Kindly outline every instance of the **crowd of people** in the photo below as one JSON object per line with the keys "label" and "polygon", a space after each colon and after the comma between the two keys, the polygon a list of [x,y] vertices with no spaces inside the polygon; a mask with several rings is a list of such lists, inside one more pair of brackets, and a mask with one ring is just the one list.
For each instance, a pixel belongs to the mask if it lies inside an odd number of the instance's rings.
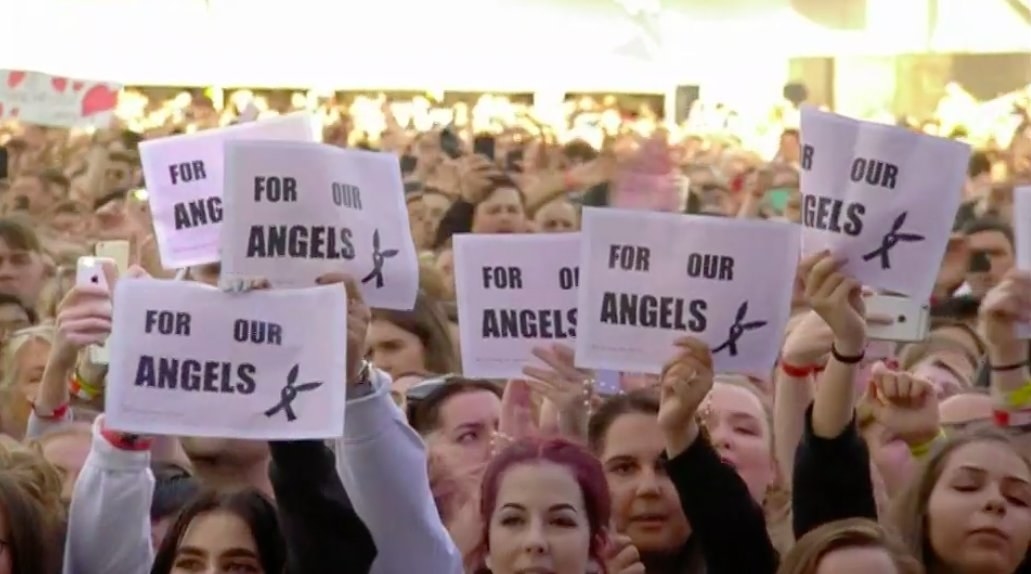
{"label": "crowd of people", "polygon": [[[800,260],[791,316],[778,362],[764,378],[714,371],[711,349],[695,338],[680,339],[659,376],[622,373],[618,393],[601,396],[593,373],[574,367],[573,350],[558,344],[534,351],[544,366],[527,366],[525,379],[492,382],[461,375],[451,239],[457,234],[578,232],[581,206],[640,208],[713,216],[801,221],[798,130],[772,121],[761,128],[775,143],[762,151],[736,137],[666,130],[643,109],[630,115],[603,100],[572,104],[559,131],[525,113],[477,124],[462,109],[437,125],[370,99],[380,126],[336,108],[323,114],[326,143],[382,149],[399,154],[412,237],[420,256],[420,289],[413,311],[369,309],[348,276],[325,277],[347,291],[347,415],[337,440],[276,442],[128,434],[106,426],[103,411],[107,372],[85,352],[112,333],[112,294],[106,286],[76,284],[76,261],[101,240],[129,240],[134,278],[170,279],[158,255],[137,148],[140,140],[223,125],[241,115],[274,113],[250,101],[233,102],[226,113],[199,98],[182,102],[137,102],[141,116],[109,130],[81,132],[23,124],[5,126],[6,177],[0,180],[0,432],[0,574],[339,573],[412,574],[848,574],[1011,574],[1031,572],[1031,349],[1016,327],[1031,318],[1031,271],[1016,269],[1013,206],[1014,186],[1031,182],[1031,116],[1024,112],[1005,144],[977,150],[971,159],[961,208],[935,285],[930,333],[924,341],[896,345],[871,342],[861,286],[826,252]],[[218,263],[186,269],[185,279],[218,286]]]}

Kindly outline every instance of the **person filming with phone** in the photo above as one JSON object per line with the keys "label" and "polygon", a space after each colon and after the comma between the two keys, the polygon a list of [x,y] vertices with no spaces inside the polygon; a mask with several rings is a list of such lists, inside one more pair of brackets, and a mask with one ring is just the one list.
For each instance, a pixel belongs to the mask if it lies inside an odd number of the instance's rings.
{"label": "person filming with phone", "polygon": [[963,230],[970,253],[970,261],[965,283],[956,294],[968,294],[980,300],[994,287],[1000,283],[1002,279],[1015,265],[1014,233],[1011,227],[1002,221],[990,218],[982,218],[968,223]]}

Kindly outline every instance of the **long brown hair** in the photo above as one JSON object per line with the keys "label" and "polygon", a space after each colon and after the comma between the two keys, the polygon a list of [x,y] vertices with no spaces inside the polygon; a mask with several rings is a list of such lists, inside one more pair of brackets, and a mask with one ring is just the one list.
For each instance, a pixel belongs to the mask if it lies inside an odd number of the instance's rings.
{"label": "long brown hair", "polygon": [[0,509],[3,513],[8,532],[0,534],[6,536],[6,547],[4,551],[10,553],[12,571],[21,574],[53,574],[60,571],[60,559],[62,552],[58,545],[58,536],[48,521],[44,510],[39,501],[28,492],[19,478],[5,471],[0,471]]}
{"label": "long brown hair", "polygon": [[994,429],[986,429],[982,428],[956,434],[930,453],[924,463],[895,502],[893,518],[902,541],[909,551],[921,564],[928,565],[937,562],[937,555],[930,543],[928,533],[928,501],[941,476],[950,456],[958,449],[969,444],[980,442],[990,442],[1007,446],[1031,469],[1031,463],[1016,449],[1008,436]]}
{"label": "long brown hair", "polygon": [[436,374],[445,374],[459,372],[459,365],[457,349],[450,333],[448,320],[439,302],[429,297],[421,289],[417,295],[413,310],[407,311],[376,309],[372,310],[372,319],[386,321],[416,336],[423,345],[427,371]]}
{"label": "long brown hair", "polygon": [[892,559],[900,574],[923,574],[924,570],[921,564],[911,555],[903,544],[876,522],[866,519],[853,518],[826,523],[812,530],[799,539],[781,561],[777,574],[815,574],[823,558],[830,553],[843,548],[858,547],[883,549]]}

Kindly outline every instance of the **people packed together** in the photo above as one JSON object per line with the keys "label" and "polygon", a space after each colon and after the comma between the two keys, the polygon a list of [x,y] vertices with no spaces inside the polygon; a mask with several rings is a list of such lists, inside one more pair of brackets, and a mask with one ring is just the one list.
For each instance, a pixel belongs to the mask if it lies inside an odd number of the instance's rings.
{"label": "people packed together", "polygon": [[[663,211],[684,218],[754,221],[791,228],[814,227],[805,181],[807,133],[783,114],[748,131],[724,118],[667,129],[648,107],[625,110],[613,98],[571,101],[550,125],[525,109],[489,99],[442,112],[422,98],[396,106],[369,97],[347,106],[321,103],[315,114],[324,144],[381,152],[396,159],[419,274],[411,310],[374,306],[362,293],[374,279],[337,271],[317,277],[347,301],[338,347],[345,414],[329,439],[143,434],[108,422],[125,412],[114,389],[143,384],[96,351],[115,338],[124,282],[189,282],[261,297],[281,289],[263,276],[228,286],[219,261],[168,269],[151,206],[154,182],[145,181],[140,145],[289,113],[246,94],[222,107],[203,97],[158,101],[133,94],[134,116],[120,115],[109,129],[79,130],[12,121],[0,126],[6,161],[0,187],[0,574],[919,574],[1031,574],[1031,267],[1018,264],[1018,244],[1031,228],[1014,206],[1018,188],[1031,184],[1031,107],[1005,141],[975,141],[960,194],[919,337],[881,337],[887,318],[869,305],[873,293],[832,248],[807,250],[785,273],[795,279],[775,362],[760,373],[725,371],[727,351],[687,330],[677,334],[655,374],[583,368],[577,344],[559,339],[532,349],[515,379],[483,378],[464,373],[456,244],[461,236],[580,233],[585,208]],[[92,281],[82,281],[81,260],[112,241],[127,244],[128,266],[100,266]],[[258,418],[293,420],[290,401],[319,386],[293,368],[281,404]],[[922,236],[905,233],[900,218],[891,233],[936,259]],[[381,246],[376,233],[376,256],[390,258],[400,250]],[[752,329],[741,309],[735,327]],[[170,378],[162,365],[154,380]]]}

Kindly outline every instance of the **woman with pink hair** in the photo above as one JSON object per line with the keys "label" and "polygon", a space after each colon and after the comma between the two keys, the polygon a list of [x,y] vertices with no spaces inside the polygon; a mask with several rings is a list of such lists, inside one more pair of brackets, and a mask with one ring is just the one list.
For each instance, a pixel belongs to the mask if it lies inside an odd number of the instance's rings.
{"label": "woman with pink hair", "polygon": [[611,504],[604,472],[600,463],[585,448],[561,439],[523,439],[509,446],[491,461],[484,475],[481,488],[480,516],[483,526],[481,540],[470,561],[470,571],[479,574],[513,574],[519,572],[545,572],[560,574],[606,573],[604,554],[607,546]]}

